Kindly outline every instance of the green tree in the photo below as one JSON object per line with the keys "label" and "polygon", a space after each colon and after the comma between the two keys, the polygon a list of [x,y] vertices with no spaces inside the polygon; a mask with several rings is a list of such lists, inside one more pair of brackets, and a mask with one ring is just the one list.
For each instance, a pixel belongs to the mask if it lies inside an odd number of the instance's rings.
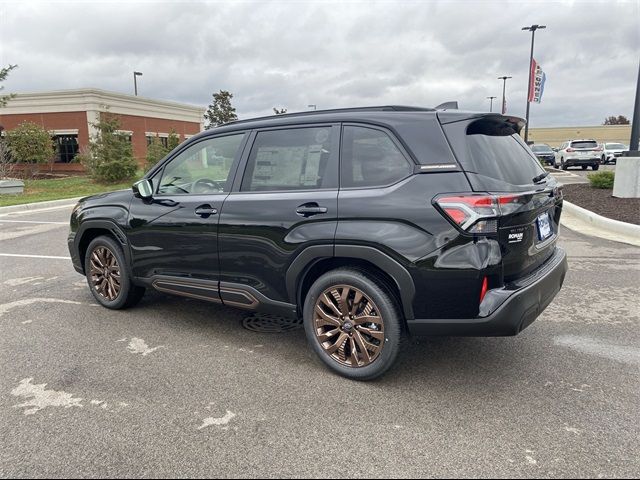
{"label": "green tree", "polygon": [[14,162],[38,164],[39,163],[45,163],[52,159],[55,153],[51,136],[49,132],[39,125],[31,122],[22,122],[19,126],[12,130],[6,131],[6,141],[12,158]]}
{"label": "green tree", "polygon": [[[9,65],[8,67],[4,67],[0,69],[0,84],[6,79],[10,71],[18,67],[16,65]],[[0,95],[0,107],[4,107],[10,99],[16,95],[14,94],[10,94],[8,95]],[[0,86],[0,91],[4,89],[4,86]]]}
{"label": "green tree", "polygon": [[622,115],[618,115],[620,116],[610,116],[606,118],[603,124],[604,125],[629,125],[630,123],[629,119]]}
{"label": "green tree", "polygon": [[152,137],[151,142],[147,147],[146,162],[146,169],[148,170],[158,163],[161,159],[165,157],[170,150],[164,146],[158,136],[154,136],[156,137]]}
{"label": "green tree", "polygon": [[100,121],[92,125],[97,131],[97,135],[91,139],[88,151],[79,156],[81,161],[95,180],[104,183],[114,183],[124,181],[134,177],[137,170],[137,163],[133,155],[132,146],[128,136],[118,132],[120,125],[117,118],[107,113],[101,115]]}
{"label": "green tree", "polygon": [[208,129],[237,120],[236,109],[232,106],[231,101],[234,95],[225,90],[220,90],[219,92],[213,94],[213,103],[209,105],[204,117],[208,123],[205,129]]}
{"label": "green tree", "polygon": [[274,106],[273,110],[275,114],[275,115],[279,115],[286,114],[287,112],[287,108],[283,108],[279,109],[275,107]]}
{"label": "green tree", "polygon": [[168,137],[167,142],[167,153],[175,148],[181,143],[180,138],[176,131],[172,129]]}

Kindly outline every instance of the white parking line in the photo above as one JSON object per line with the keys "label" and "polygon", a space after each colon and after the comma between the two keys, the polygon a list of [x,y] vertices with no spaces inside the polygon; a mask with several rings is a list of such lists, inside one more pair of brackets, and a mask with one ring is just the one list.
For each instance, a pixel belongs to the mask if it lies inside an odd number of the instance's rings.
{"label": "white parking line", "polygon": [[41,221],[37,221],[11,220],[7,220],[0,218],[0,223],[17,223],[38,224],[50,224],[63,225],[67,225],[70,223],[66,222],[61,222]]}
{"label": "white parking line", "polygon": [[5,213],[0,214],[0,217],[11,217],[27,215],[43,212],[66,209],[71,209],[74,207],[75,203],[74,204],[70,204],[59,206],[50,207],[37,209],[28,210]]}
{"label": "white parking line", "polygon": [[30,258],[51,259],[55,259],[70,260],[71,258],[72,257],[58,256],[51,256],[37,255],[15,254],[10,254],[0,253],[0,257],[11,257]]}

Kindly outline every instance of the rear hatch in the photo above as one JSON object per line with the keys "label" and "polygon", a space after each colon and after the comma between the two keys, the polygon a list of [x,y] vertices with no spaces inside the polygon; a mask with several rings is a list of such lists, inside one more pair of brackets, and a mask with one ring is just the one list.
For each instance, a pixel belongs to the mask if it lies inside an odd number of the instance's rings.
{"label": "rear hatch", "polygon": [[[488,236],[492,230],[499,240],[503,257],[503,273],[505,282],[510,282],[529,273],[544,263],[554,253],[562,204],[562,194],[558,184],[541,166],[533,153],[518,134],[524,125],[523,119],[493,114],[466,114],[462,112],[439,112],[438,116],[445,134],[460,165],[468,179],[472,190],[471,199],[482,199],[473,206],[481,217],[485,215],[494,219],[495,227],[486,226]],[[477,233],[478,229],[473,227],[469,221],[466,229],[471,233]]]}
{"label": "rear hatch", "polygon": [[581,140],[577,141],[572,141],[566,152],[575,152],[579,156],[592,157],[597,156],[603,149],[593,140]]}

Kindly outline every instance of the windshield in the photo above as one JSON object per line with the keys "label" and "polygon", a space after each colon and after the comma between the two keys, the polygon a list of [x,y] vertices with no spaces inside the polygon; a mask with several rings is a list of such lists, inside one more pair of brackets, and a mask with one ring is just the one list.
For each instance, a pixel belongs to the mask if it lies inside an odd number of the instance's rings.
{"label": "windshield", "polygon": [[540,153],[544,153],[553,152],[551,148],[547,145],[533,145],[532,148],[533,152]]}
{"label": "windshield", "polygon": [[588,141],[577,141],[571,142],[571,148],[588,149],[594,149],[598,146],[596,142],[594,141],[590,141],[586,140]]}
{"label": "windshield", "polygon": [[606,146],[607,149],[618,149],[622,150],[626,149],[626,146],[622,144],[618,143],[610,143],[606,144]]}

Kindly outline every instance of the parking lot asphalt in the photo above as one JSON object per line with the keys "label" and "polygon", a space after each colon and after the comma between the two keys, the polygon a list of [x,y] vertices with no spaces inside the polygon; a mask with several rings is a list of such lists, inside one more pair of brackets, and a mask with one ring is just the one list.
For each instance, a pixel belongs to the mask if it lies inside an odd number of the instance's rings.
{"label": "parking lot asphalt", "polygon": [[[590,167],[584,171],[579,167],[571,167],[564,171],[559,168],[551,171],[551,175],[564,184],[589,183],[587,175],[594,172]],[[608,164],[606,165],[600,165],[599,171],[615,171],[616,164]]]}
{"label": "parking lot asphalt", "polygon": [[588,237],[563,228],[559,243],[568,251],[570,268],[563,290],[537,321],[516,338],[437,338],[409,340],[395,367],[382,379],[369,383],[354,383],[328,372],[312,354],[301,329],[279,334],[254,333],[239,324],[246,313],[212,304],[149,292],[135,309],[115,312],[96,306],[83,278],[71,267],[66,246],[70,208],[0,216],[0,477],[9,477],[383,477],[638,477],[640,466],[640,248]]}

